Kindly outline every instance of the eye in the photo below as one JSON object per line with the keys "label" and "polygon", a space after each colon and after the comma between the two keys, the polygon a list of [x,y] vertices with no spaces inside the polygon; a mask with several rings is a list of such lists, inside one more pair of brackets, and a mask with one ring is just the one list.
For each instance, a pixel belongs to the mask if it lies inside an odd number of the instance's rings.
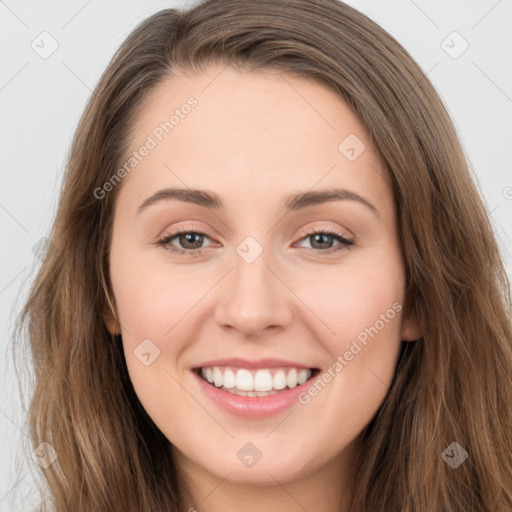
{"label": "eye", "polygon": [[[163,247],[173,253],[181,255],[192,256],[201,252],[207,247],[202,247],[204,240],[210,238],[207,234],[187,227],[183,227],[165,237],[157,242],[157,245]],[[309,239],[313,240],[312,247],[307,249],[316,253],[331,253],[347,249],[356,243],[336,231],[325,227],[324,229],[306,230],[306,235],[301,238],[299,242]],[[183,248],[171,244],[174,239],[177,239]],[[332,247],[333,239],[340,243],[336,246]]]}
{"label": "eye", "polygon": [[[306,230],[306,235],[300,241],[311,239],[312,240],[311,249],[313,251],[331,254],[331,253],[347,249],[356,243],[352,240],[350,240],[340,233],[330,228],[319,228],[317,229],[312,229]],[[339,245],[333,247],[332,245],[333,239],[338,241]]]}
{"label": "eye", "polygon": [[[184,255],[193,255],[201,252],[205,248],[201,247],[202,243],[205,238],[210,238],[207,234],[194,230],[188,227],[182,227],[173,233],[158,241],[157,245],[161,246],[173,253]],[[186,248],[184,249],[171,245],[172,240],[176,239]]]}

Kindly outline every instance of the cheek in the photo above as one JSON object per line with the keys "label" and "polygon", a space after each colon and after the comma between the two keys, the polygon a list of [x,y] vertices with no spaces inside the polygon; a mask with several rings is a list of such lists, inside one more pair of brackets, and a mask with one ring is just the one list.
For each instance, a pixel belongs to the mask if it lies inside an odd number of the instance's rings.
{"label": "cheek", "polygon": [[170,404],[180,403],[180,411],[193,410],[194,403],[179,383],[184,378],[176,364],[191,338],[184,334],[183,327],[190,328],[187,313],[198,300],[197,287],[179,273],[144,262],[126,258],[117,267],[112,276],[119,316],[122,326],[122,335],[124,354],[133,387],[137,396],[147,413],[156,424],[166,428],[166,435],[173,439],[180,436],[180,424],[175,421],[176,407]]}
{"label": "cheek", "polygon": [[323,287],[317,286],[310,293],[309,300],[314,300],[316,314],[329,326],[329,330],[324,328],[319,338],[331,357],[331,361],[301,398],[301,403],[311,408],[312,416],[321,415],[337,419],[347,427],[347,432],[359,432],[371,419],[383,401],[393,378],[401,344],[400,333],[401,315],[405,281],[400,259],[390,254],[382,254],[379,263],[370,261],[352,267],[346,266],[338,273],[331,273],[331,280],[326,280]]}
{"label": "cheek", "polygon": [[204,279],[199,278],[199,273],[182,266],[168,263],[160,252],[165,250],[160,248],[149,248],[125,247],[120,243],[113,247],[111,255],[111,276],[119,317],[128,336],[162,339],[185,314],[197,300],[204,285]]}
{"label": "cheek", "polygon": [[123,345],[126,362],[134,388],[140,400],[150,412],[152,404],[160,401],[162,396],[171,396],[179,391],[171,375],[175,375],[175,371],[169,363],[177,359],[186,342],[186,337],[174,336],[181,326],[180,320],[186,317],[187,310],[197,301],[197,290],[194,295],[194,285],[189,286],[180,271],[171,272],[169,266],[158,262],[150,261],[142,250],[138,252],[136,248],[113,243],[110,262],[110,272],[118,316],[121,326]]}
{"label": "cheek", "polygon": [[333,357],[349,349],[351,340],[359,338],[363,343],[368,334],[368,329],[375,325],[381,338],[399,338],[400,328],[399,314],[405,291],[403,271],[399,260],[389,255],[383,255],[378,264],[372,260],[362,260],[351,265],[340,265],[336,271],[331,270],[322,276],[313,275],[309,278],[300,277],[302,284],[297,281],[298,294],[310,308],[322,325],[322,330],[318,332],[319,337],[328,348]]}
{"label": "cheek", "polygon": [[[318,339],[330,355],[331,361],[326,370],[321,384],[317,388],[324,394],[323,388],[332,400],[315,400],[316,404],[341,406],[343,411],[352,411],[352,418],[361,425],[370,418],[384,397],[393,377],[401,344],[400,333],[402,304],[405,291],[405,281],[399,253],[383,252],[377,258],[339,267],[339,272],[332,272],[319,281],[309,279],[309,286],[304,286],[298,294],[308,304],[314,304],[314,315],[321,320],[320,328],[316,332]],[[339,410],[334,409],[330,412],[334,415],[340,414]],[[309,400],[305,397],[304,404]]]}

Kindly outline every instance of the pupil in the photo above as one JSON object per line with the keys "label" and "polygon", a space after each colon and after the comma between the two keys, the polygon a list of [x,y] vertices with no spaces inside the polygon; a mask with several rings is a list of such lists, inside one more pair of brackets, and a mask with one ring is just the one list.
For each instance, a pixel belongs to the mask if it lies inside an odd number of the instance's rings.
{"label": "pupil", "polygon": [[[315,243],[316,242],[318,237],[320,240],[320,244],[325,243],[323,244],[328,244],[328,242],[326,242],[326,239],[332,238],[332,235],[316,234],[317,235],[313,235],[313,239]],[[314,246],[314,242],[313,244],[313,248]],[[323,243],[322,241],[323,238]]]}
{"label": "pupil", "polygon": [[[187,233],[187,234],[181,236],[180,244],[183,240],[183,237],[187,243],[191,242],[190,243],[194,244],[194,239],[196,236],[199,240],[196,240],[196,245],[190,248],[198,248],[201,246],[202,240],[202,236],[197,234],[198,233]],[[181,244],[186,247],[188,246],[185,244]]]}

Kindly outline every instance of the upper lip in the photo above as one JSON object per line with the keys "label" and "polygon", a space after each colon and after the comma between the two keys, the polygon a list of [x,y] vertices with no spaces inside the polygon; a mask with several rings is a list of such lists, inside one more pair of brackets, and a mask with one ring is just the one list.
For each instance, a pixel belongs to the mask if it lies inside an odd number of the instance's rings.
{"label": "upper lip", "polygon": [[260,368],[292,367],[297,368],[311,369],[315,367],[288,360],[272,358],[267,358],[255,360],[251,360],[240,358],[224,358],[205,362],[204,362],[196,366],[195,369],[199,368],[230,366],[241,368],[252,368],[250,369]]}

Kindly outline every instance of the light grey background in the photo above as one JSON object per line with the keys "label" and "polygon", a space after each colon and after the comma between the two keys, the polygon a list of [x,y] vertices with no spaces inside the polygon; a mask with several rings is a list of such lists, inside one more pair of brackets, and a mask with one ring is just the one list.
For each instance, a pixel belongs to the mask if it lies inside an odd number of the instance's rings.
{"label": "light grey background", "polygon": [[[38,468],[29,455],[21,455],[29,447],[23,409],[10,351],[14,316],[23,300],[40,262],[31,249],[48,232],[55,210],[61,178],[72,136],[87,99],[114,52],[131,30],[146,17],[163,8],[186,5],[196,2],[125,1],[121,3],[77,0],[65,2],[0,0],[0,164],[1,174],[0,201],[1,250],[0,271],[1,386],[0,403],[0,512],[27,510],[36,503],[33,478]],[[347,2],[372,18],[401,42],[425,71],[442,97],[453,118],[501,245],[508,272],[511,277],[512,220],[512,140],[512,0],[425,0],[361,1],[352,0]],[[43,59],[30,45],[42,52],[50,50],[53,38],[58,44],[56,52]],[[469,46],[458,58],[452,58],[464,48],[464,39]],[[52,36],[40,35],[44,30]]]}

